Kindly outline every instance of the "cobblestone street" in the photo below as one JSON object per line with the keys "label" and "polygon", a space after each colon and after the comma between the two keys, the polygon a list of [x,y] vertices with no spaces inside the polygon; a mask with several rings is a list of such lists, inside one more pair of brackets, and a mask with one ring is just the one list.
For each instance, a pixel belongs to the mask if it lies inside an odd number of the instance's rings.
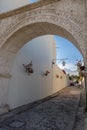
{"label": "cobblestone street", "polygon": [[[0,130],[72,130],[74,123],[78,106],[80,99],[80,89],[76,88],[73,88],[69,87],[64,89],[56,96],[52,97],[48,100],[36,105],[33,107],[18,113],[11,112],[8,114],[7,113],[7,118],[4,118],[2,122],[1,120],[0,126]],[[8,116],[10,114],[11,116]],[[11,114],[12,113],[12,115]]]}

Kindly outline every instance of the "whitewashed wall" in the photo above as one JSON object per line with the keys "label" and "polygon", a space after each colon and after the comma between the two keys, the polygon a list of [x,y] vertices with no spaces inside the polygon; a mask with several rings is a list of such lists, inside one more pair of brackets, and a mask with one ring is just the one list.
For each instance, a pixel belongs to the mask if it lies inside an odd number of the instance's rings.
{"label": "whitewashed wall", "polygon": [[[54,41],[53,36],[42,36],[31,41],[22,48],[18,53],[15,59],[11,74],[12,74],[12,77],[9,84],[8,99],[8,104],[9,104],[11,109],[17,107],[34,101],[45,97],[52,94],[65,87],[65,82],[62,78],[60,81],[56,79],[55,80],[55,76],[56,72],[61,73],[61,72],[59,69],[52,66],[52,59],[55,59],[56,57],[56,49]],[[28,64],[32,59],[34,73],[29,76],[25,71],[22,65],[23,64]],[[42,73],[46,71],[47,69],[50,73],[49,72],[48,76],[43,76]],[[66,78],[65,77],[65,76],[62,77]],[[63,75],[63,73],[61,74]],[[54,79],[53,77],[54,75]]]}
{"label": "whitewashed wall", "polygon": [[29,1],[27,0],[0,0],[0,13],[2,13],[15,9],[23,6],[29,4]]}
{"label": "whitewashed wall", "polygon": [[60,90],[67,86],[67,78],[66,74],[63,74],[65,73],[61,70],[59,68],[57,65],[53,65],[53,86],[52,93],[56,93],[55,92]]}

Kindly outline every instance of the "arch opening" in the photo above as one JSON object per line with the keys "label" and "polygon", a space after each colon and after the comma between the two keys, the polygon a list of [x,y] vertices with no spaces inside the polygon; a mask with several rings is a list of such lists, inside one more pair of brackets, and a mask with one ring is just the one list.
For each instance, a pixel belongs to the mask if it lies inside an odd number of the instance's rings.
{"label": "arch opening", "polygon": [[[79,45],[76,40],[70,33],[71,32],[69,32],[63,28],[60,27],[56,25],[45,22],[41,22],[43,23],[35,23],[24,27],[19,30],[12,35],[4,44],[1,49],[0,53],[4,60],[2,64],[2,67],[4,64],[3,70],[4,76],[6,73],[11,74],[11,69],[14,63],[14,60],[17,53],[20,49],[25,44],[29,41],[39,36],[50,34],[51,35],[53,34],[61,36],[67,39],[73,43],[79,50],[81,53],[81,50],[79,46]],[[8,80],[8,87],[7,90],[8,88],[7,92],[9,89],[9,77]],[[5,100],[4,105],[7,101],[7,100],[5,97]],[[8,94],[7,95],[8,97]]]}
{"label": "arch opening", "polygon": [[39,36],[46,35],[57,35],[67,39],[73,43],[78,49],[82,54],[80,47],[78,43],[71,33],[69,32],[65,29],[57,25],[51,23],[45,22],[36,22],[38,23],[34,23],[27,26],[25,26],[20,29],[10,36],[7,40],[2,47],[2,48],[6,49],[4,48],[10,49],[10,46],[15,46],[15,48],[18,40],[18,42],[20,45],[20,47],[16,50],[18,50],[25,44],[29,41]]}
{"label": "arch opening", "polygon": [[[54,64],[53,65],[53,60],[58,58],[62,58],[59,56],[59,57],[56,55],[56,47],[57,45],[55,44],[54,37],[51,35],[43,35],[45,36],[38,37],[33,39],[22,47],[17,53],[12,67],[11,72],[12,77],[9,83],[8,101],[8,105],[9,103],[11,109],[16,107],[21,106],[28,103],[41,99],[50,95],[60,90],[66,86],[68,85],[69,87],[69,80],[66,74],[58,67],[60,65]],[[25,68],[24,70],[23,64],[26,65],[31,63],[32,61],[32,65],[33,73],[26,73]],[[46,71],[48,71],[50,72],[45,75],[45,73]],[[62,39],[64,38],[58,37],[58,39]],[[75,72],[74,74],[70,74],[76,76]],[[65,42],[65,41],[62,40],[62,42]],[[70,44],[72,43],[67,43],[66,44]],[[76,77],[73,79],[76,80]],[[75,63],[71,63],[72,65]],[[66,69],[66,66],[65,67],[64,69]],[[68,45],[67,45],[67,49],[68,47]],[[68,65],[70,64],[68,63],[67,63]],[[73,59],[68,59],[71,60]],[[60,43],[62,44],[64,43]],[[58,45],[60,45],[59,43]],[[63,58],[65,57],[61,57]],[[68,58],[70,58],[69,56]],[[74,60],[76,60],[75,58]],[[57,61],[56,63],[58,63]],[[64,70],[66,71],[68,70]],[[16,98],[15,96],[16,94]],[[65,52],[64,53],[65,55]],[[69,67],[68,68],[69,70]],[[73,80],[72,81],[73,83]]]}
{"label": "arch opening", "polygon": [[[6,67],[7,65],[10,69],[12,64],[12,63],[16,53],[20,50],[21,47],[29,41],[30,41],[35,38],[39,36],[46,35],[54,35],[54,34],[65,38],[72,42],[78,49],[81,53],[83,55],[81,51],[81,49],[78,43],[74,37],[73,38],[72,34],[65,29],[59,26],[49,23],[45,22],[40,22],[42,23],[35,23],[24,27],[19,30],[12,35],[4,44],[1,49],[1,53],[0,51],[1,57],[4,52],[5,54],[4,53],[5,58],[4,58],[6,63]],[[8,71],[10,72],[9,68]]]}

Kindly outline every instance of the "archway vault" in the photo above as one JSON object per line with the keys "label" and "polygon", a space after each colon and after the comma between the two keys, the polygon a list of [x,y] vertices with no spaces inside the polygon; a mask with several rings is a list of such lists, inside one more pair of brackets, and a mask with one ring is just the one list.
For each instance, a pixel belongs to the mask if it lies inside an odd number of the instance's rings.
{"label": "archway vault", "polygon": [[[5,82],[4,87],[8,88],[7,89],[7,93],[9,90],[9,83],[11,74],[11,70],[14,62],[15,57],[17,53],[23,45],[27,43],[29,41],[36,37],[48,34],[58,35],[68,39],[69,40],[81,51],[81,49],[78,43],[78,39],[77,41],[74,37],[69,31],[62,27],[57,25],[50,22],[37,22],[35,23],[29,24],[20,28],[16,31],[14,29],[14,33],[10,33],[12,34],[4,43],[1,48],[0,55],[2,57],[3,61],[2,60],[0,68],[1,70],[0,75],[1,73],[1,75],[4,79],[4,84]],[[5,101],[6,100],[5,102],[4,100],[4,104],[8,101],[7,100],[4,95],[3,94],[4,98]],[[3,70],[2,68],[3,66]],[[8,96],[8,93],[7,94]]]}
{"label": "archway vault", "polygon": [[[79,50],[80,52],[81,50],[81,49],[78,43],[77,39],[75,39],[73,35],[64,28],[63,28],[60,26],[47,22],[36,22],[38,23],[33,23],[29,25],[25,26],[21,28],[17,31],[12,34],[6,41],[2,46],[1,48],[3,48],[10,51],[16,52],[25,44],[29,41],[33,39],[34,38],[38,37],[39,36],[51,34],[49,35],[58,35],[67,39],[73,43]],[[14,49],[12,51],[12,48],[16,48]]]}
{"label": "archway vault", "polygon": [[[10,17],[8,17],[5,19],[1,19],[1,24],[0,28],[5,25],[5,26],[1,32],[0,33],[0,47],[2,47],[8,40],[9,39],[15,35],[16,35],[17,38],[19,34],[18,35],[19,31],[21,36],[23,34],[23,30],[27,30],[30,36],[29,36],[28,40],[30,40],[35,37],[46,34],[56,34],[64,37],[73,42],[81,52],[84,56],[85,49],[85,45],[86,41],[83,39],[86,39],[86,36],[84,30],[84,26],[81,27],[83,21],[80,20],[80,17],[77,18],[77,15],[73,15],[66,11],[62,10],[57,10],[52,7],[52,9],[47,9],[42,8],[36,9],[33,11],[29,12],[25,12],[25,11],[16,15],[15,14]],[[26,35],[25,38],[23,39],[26,39]],[[52,26],[52,27],[50,26],[51,24]],[[32,36],[30,34],[31,32]],[[25,32],[27,31],[24,31]]]}
{"label": "archway vault", "polygon": [[2,46],[1,49],[0,54],[3,58],[4,60],[5,61],[1,64],[6,68],[2,71],[6,70],[6,73],[10,73],[10,70],[12,66],[14,59],[15,56],[22,46],[32,39],[37,37],[40,36],[49,34],[52,35],[58,35],[63,37],[71,41],[79,50],[82,54],[83,55],[82,51],[78,43],[78,40],[74,38],[74,36],[68,31],[64,28],[62,28],[62,27],[52,23],[46,22],[38,22],[34,23],[24,26],[16,31],[17,32],[12,33],[12,34],[6,41]]}

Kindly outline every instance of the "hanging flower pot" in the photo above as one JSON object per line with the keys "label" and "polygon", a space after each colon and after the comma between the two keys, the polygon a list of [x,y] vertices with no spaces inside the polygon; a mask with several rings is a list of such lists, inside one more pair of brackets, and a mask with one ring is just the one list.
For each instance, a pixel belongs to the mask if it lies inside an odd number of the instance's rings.
{"label": "hanging flower pot", "polygon": [[56,78],[59,78],[59,75],[56,74]]}
{"label": "hanging flower pot", "polygon": [[45,72],[45,76],[47,76],[50,72],[48,70]]}

